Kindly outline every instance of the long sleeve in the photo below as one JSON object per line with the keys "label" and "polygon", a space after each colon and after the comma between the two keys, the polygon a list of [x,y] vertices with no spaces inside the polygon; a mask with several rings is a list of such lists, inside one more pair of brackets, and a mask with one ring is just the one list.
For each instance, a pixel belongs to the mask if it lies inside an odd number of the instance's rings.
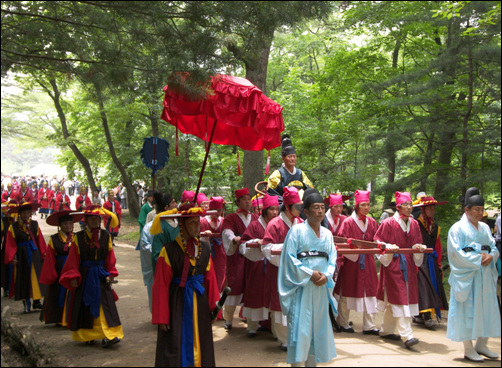
{"label": "long sleeve", "polygon": [[173,278],[172,271],[169,259],[165,250],[165,248],[163,248],[159,256],[155,271],[155,275],[152,290],[152,324],[163,324],[170,325],[170,320],[169,295],[170,285]]}
{"label": "long sleeve", "polygon": [[17,252],[17,243],[15,238],[14,231],[12,225],[11,225],[8,230],[6,238],[5,249],[5,264],[11,264],[14,259]]}
{"label": "long sleeve", "polygon": [[208,261],[208,266],[205,273],[204,278],[205,287],[207,291],[209,305],[211,312],[215,308],[216,304],[219,300],[219,296],[218,287],[216,276],[213,264],[212,258],[211,257],[209,263]]}
{"label": "long sleeve", "polygon": [[73,241],[69,249],[69,254],[66,262],[61,272],[60,279],[59,283],[67,289],[72,290],[76,289],[71,287],[71,280],[76,279],[77,281],[77,286],[81,284],[82,277],[79,271],[80,261],[80,257],[78,245],[75,235]]}
{"label": "long sleeve", "polygon": [[55,252],[51,238],[49,241],[48,249],[47,249],[39,281],[40,283],[48,285],[52,285],[57,279],[57,274],[55,266],[56,263]]}
{"label": "long sleeve", "polygon": [[47,250],[47,246],[43,235],[39,226],[38,227],[37,233],[36,235],[37,239],[36,240],[37,246],[43,258],[44,258]]}
{"label": "long sleeve", "polygon": [[111,237],[109,237],[108,250],[107,257],[106,255],[105,262],[105,269],[109,272],[111,277],[116,277],[118,276],[118,272],[115,266],[116,266],[116,259],[113,248]]}

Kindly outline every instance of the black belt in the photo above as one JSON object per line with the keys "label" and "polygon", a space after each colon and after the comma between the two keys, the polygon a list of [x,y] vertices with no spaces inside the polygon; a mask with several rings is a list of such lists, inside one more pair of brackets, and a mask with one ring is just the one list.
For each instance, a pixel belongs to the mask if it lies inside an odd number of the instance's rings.
{"label": "black belt", "polygon": [[325,252],[313,251],[305,251],[307,252],[302,252],[297,254],[297,259],[299,259],[307,257],[324,257],[327,259],[329,259],[329,255]]}
{"label": "black belt", "polygon": [[[481,248],[481,251],[484,251],[491,252],[491,247],[487,245],[483,245]],[[466,247],[462,249],[465,252],[471,252],[476,251],[476,249],[472,247]]]}

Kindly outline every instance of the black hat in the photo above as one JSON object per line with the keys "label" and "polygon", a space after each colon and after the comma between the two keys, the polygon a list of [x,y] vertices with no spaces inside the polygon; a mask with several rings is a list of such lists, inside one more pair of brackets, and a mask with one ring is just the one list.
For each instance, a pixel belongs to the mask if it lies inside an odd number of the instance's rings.
{"label": "black hat", "polygon": [[152,190],[148,190],[145,197],[152,197],[154,194]]}
{"label": "black hat", "polygon": [[157,213],[162,212],[164,211],[166,206],[167,206],[172,202],[173,198],[171,194],[167,192],[166,191],[163,195],[160,191],[155,191],[153,194],[154,200],[156,205]]}
{"label": "black hat", "polygon": [[281,138],[282,156],[284,156],[292,154],[296,154],[295,148],[293,147],[292,142],[289,135],[288,134],[284,134]]}
{"label": "black hat", "polygon": [[324,206],[324,200],[320,194],[316,193],[311,193],[307,198],[303,200],[305,209],[309,209],[310,206],[315,203],[322,203]]}
{"label": "black hat", "polygon": [[471,206],[483,206],[484,208],[484,200],[480,193],[478,189],[474,187],[471,187],[466,191],[464,199],[464,207]]}

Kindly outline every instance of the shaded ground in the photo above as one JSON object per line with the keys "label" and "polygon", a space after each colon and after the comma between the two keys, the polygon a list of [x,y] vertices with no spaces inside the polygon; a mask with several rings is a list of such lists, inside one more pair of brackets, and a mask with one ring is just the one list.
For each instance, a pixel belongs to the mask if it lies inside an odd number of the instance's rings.
{"label": "shaded ground", "polygon": [[[118,283],[114,287],[120,299],[117,304],[125,335],[123,342],[106,349],[102,349],[99,341],[90,346],[71,340],[71,332],[60,327],[42,324],[38,318],[40,314],[33,312],[27,315],[22,314],[22,302],[2,297],[2,313],[4,318],[21,330],[24,336],[30,336],[41,347],[46,358],[50,358],[48,366],[153,366],[156,341],[156,327],[151,324],[147,295],[142,279],[138,252],[133,249],[137,241],[133,236],[131,239],[117,238],[115,250],[119,274]],[[423,366],[470,366],[474,365],[463,360],[463,347],[461,343],[454,343],[446,339],[446,313],[442,324],[436,331],[432,332],[420,326],[413,325],[414,335],[420,339],[420,343],[411,350],[406,350],[401,342],[389,342],[378,337],[361,335],[361,315],[354,314],[350,317],[354,322],[355,334],[334,334],[338,357],[325,366],[378,366],[382,367]],[[245,324],[240,320],[234,322],[234,327],[229,333],[224,330],[222,321],[215,322],[213,328],[216,362],[217,366],[286,366],[286,353],[281,351],[278,343],[269,332],[259,332],[255,339],[246,338]],[[136,222],[124,219],[121,233],[138,230]],[[489,340],[489,347],[500,354],[501,350],[501,338]],[[46,238],[56,230],[46,225],[44,221],[39,221]],[[500,361],[486,361],[484,367],[500,367]],[[2,347],[2,366],[4,366],[3,353],[11,349]],[[382,316],[381,312],[376,318],[377,324],[381,324]],[[17,366],[13,363],[5,362],[12,366]],[[38,215],[34,219],[39,220]]]}

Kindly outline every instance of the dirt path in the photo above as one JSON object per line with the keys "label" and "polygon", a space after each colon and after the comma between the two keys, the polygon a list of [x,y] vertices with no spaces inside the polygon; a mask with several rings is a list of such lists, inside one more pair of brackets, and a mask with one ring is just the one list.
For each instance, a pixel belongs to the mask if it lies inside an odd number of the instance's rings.
{"label": "dirt path", "polygon": [[[47,366],[153,366],[156,341],[156,327],[151,324],[147,295],[140,269],[139,252],[134,250],[133,241],[127,241],[128,245],[117,240],[115,250],[119,274],[118,283],[114,287],[120,299],[117,304],[125,335],[123,342],[106,349],[102,349],[99,341],[90,346],[71,340],[71,332],[60,327],[42,324],[39,320],[39,313],[22,314],[22,302],[2,297],[2,314],[12,323],[23,330],[23,334],[33,336],[51,358]],[[446,320],[434,333],[419,326],[413,325],[414,335],[421,340],[412,350],[406,350],[401,342],[392,343],[375,336],[368,336],[360,334],[362,319],[357,313],[351,316],[354,323],[355,334],[335,334],[335,341],[338,357],[325,366],[373,366],[378,367],[401,366],[470,366],[474,365],[463,360],[463,347],[461,343],[454,343],[446,338]],[[222,321],[216,321],[213,328],[216,362],[217,366],[286,366],[286,354],[279,349],[279,345],[270,333],[259,332],[255,339],[246,338],[245,323],[234,321],[234,327],[229,333],[224,330]],[[501,351],[501,338],[489,340],[489,347],[500,355]],[[38,221],[46,238],[56,230],[46,225],[44,221]],[[485,360],[485,367],[500,367],[500,360],[494,361]],[[375,317],[378,325],[382,322],[382,313]],[[39,220],[38,214],[34,219]]]}

